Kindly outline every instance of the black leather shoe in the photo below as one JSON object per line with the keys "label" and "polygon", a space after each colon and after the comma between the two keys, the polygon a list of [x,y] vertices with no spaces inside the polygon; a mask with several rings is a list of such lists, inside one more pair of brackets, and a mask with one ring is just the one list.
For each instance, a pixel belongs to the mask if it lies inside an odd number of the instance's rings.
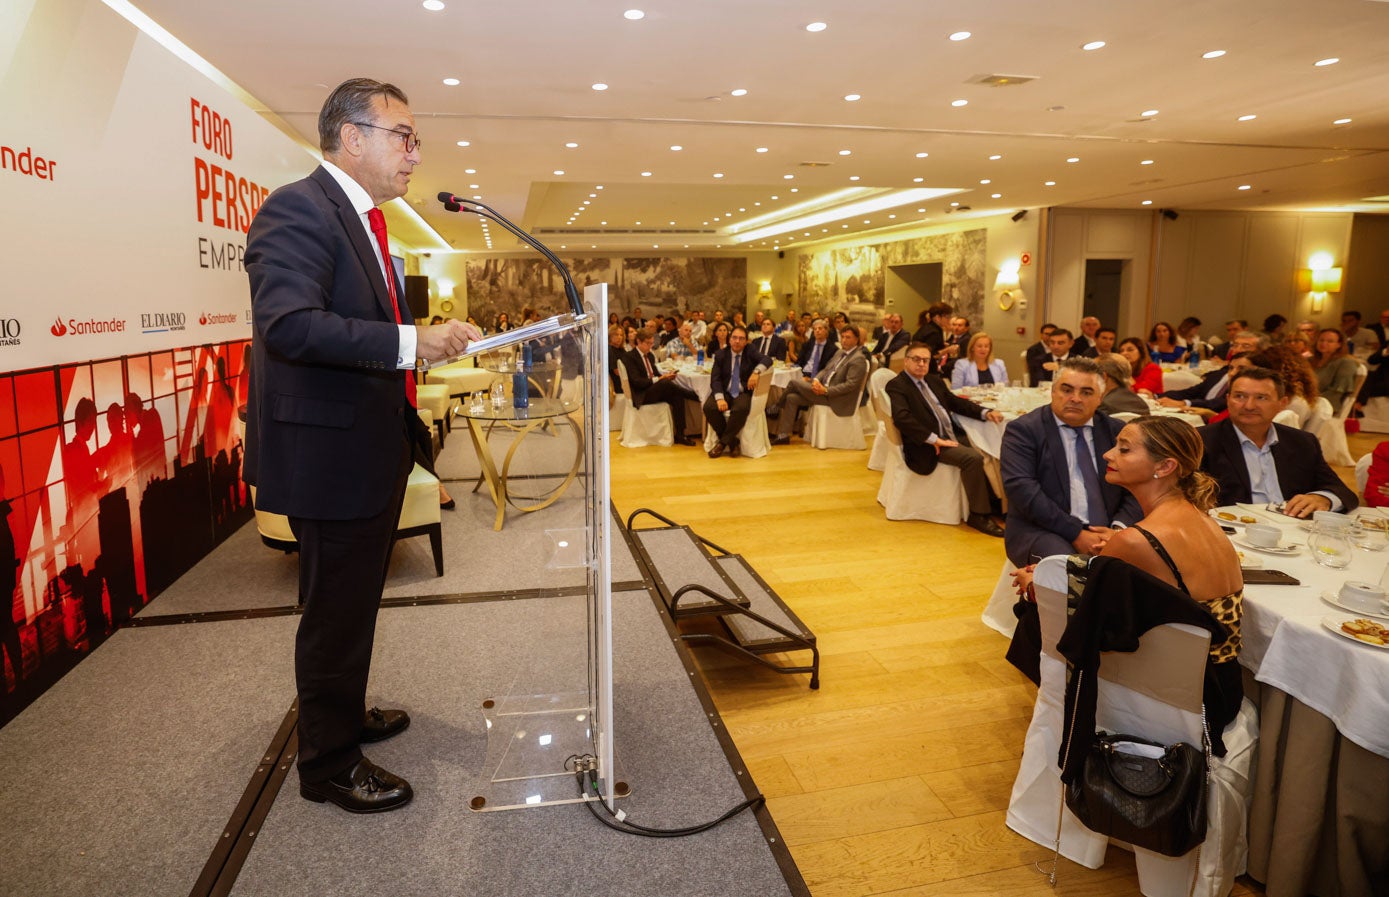
{"label": "black leather shoe", "polygon": [[966,522],[969,526],[984,534],[1000,538],[1004,537],[1004,530],[995,523],[992,519],[985,515],[979,514],[971,514],[968,518]]}
{"label": "black leather shoe", "polygon": [[789,436],[782,435],[778,435],[771,438],[770,444],[774,446],[784,445],[788,445],[791,440]]}
{"label": "black leather shoe", "polygon": [[696,445],[696,441],[694,439],[687,436],[682,436],[675,439],[675,444],[682,446],[692,446]]}
{"label": "black leather shoe", "polygon": [[456,506],[456,499],[451,498],[446,501],[440,503],[441,510],[453,510]]}
{"label": "black leather shoe", "polygon": [[729,453],[731,457],[739,457],[741,453],[740,449],[741,449],[740,441],[735,439],[729,445]]}
{"label": "black leather shoe", "polygon": [[411,720],[405,711],[396,709],[381,710],[377,707],[372,707],[366,712],[359,741],[365,743],[377,742],[391,737],[408,728]]}
{"label": "black leather shoe", "polygon": [[301,797],[316,802],[330,802],[349,812],[358,813],[386,812],[405,805],[413,798],[413,791],[407,781],[385,770],[363,757],[355,766],[321,782],[301,782]]}
{"label": "black leather shoe", "polygon": [[708,455],[711,459],[721,457],[726,450],[727,446],[722,442],[718,442],[708,451]]}

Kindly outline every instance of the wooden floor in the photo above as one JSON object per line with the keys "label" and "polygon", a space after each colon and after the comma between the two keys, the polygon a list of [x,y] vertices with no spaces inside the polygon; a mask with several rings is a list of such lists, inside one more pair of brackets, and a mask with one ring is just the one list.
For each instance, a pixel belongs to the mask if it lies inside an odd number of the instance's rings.
{"label": "wooden floor", "polygon": [[[1137,895],[1133,856],[1112,847],[1101,870],[1089,870],[1063,860],[1059,887],[1053,892],[1033,864],[1052,855],[1006,828],[1004,816],[1036,690],[1002,658],[1007,642],[979,621],[1004,561],[1002,542],[963,527],[887,520],[875,499],[881,475],[866,469],[867,452],[818,451],[798,441],[761,459],[708,458],[696,447],[624,449],[612,438],[612,497],[623,518],[638,506],[654,509],[747,559],[817,635],[822,654],[821,689],[811,692],[805,675],[783,676],[709,650],[697,655],[723,719],[763,793],[814,897],[962,895]],[[1378,438],[1351,437],[1353,456],[1371,450]],[[1233,890],[1238,896],[1264,892],[1245,878]]]}

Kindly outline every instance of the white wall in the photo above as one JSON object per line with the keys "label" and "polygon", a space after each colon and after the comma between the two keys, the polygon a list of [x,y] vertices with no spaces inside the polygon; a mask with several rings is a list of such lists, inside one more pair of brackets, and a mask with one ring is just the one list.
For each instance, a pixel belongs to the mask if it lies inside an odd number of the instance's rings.
{"label": "white wall", "polygon": [[1152,229],[1156,213],[1122,210],[1061,209],[1052,209],[1050,214],[1047,296],[1039,324],[1049,321],[1076,333],[1083,314],[1086,262],[1093,259],[1127,259],[1119,321],[1104,321],[1106,325],[1115,327],[1121,338],[1141,332],[1146,336],[1148,318],[1148,291],[1152,262]]}

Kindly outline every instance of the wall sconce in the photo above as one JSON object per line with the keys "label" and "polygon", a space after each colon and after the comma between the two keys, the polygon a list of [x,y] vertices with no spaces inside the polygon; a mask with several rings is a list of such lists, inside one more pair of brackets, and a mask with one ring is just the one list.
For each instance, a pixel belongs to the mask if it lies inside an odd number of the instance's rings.
{"label": "wall sconce", "polygon": [[1002,264],[994,286],[999,306],[1004,311],[1011,309],[1016,301],[1022,298],[1020,286],[1020,273],[1021,261],[1017,259],[1009,259]]}
{"label": "wall sconce", "polygon": [[1332,266],[1333,258],[1329,253],[1319,252],[1310,257],[1308,268],[1298,270],[1298,287],[1300,291],[1307,292],[1311,294],[1311,309],[1314,313],[1322,311],[1322,306],[1327,294],[1331,292],[1341,292],[1343,268]]}

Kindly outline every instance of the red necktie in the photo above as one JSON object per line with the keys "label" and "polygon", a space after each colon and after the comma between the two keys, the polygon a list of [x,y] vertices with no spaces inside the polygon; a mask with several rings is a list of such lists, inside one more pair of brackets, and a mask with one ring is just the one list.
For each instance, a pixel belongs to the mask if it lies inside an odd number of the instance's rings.
{"label": "red necktie", "polygon": [[[388,247],[387,231],[383,214],[379,208],[374,207],[368,211],[368,221],[379,246],[385,267],[384,274],[397,326],[402,323],[393,273],[393,266]],[[417,407],[416,385],[412,371],[407,370],[405,374],[406,396],[411,407]]]}
{"label": "red necktie", "polygon": [[642,353],[642,355],[649,381],[650,380],[654,380],[654,373],[649,358],[646,354]]}

